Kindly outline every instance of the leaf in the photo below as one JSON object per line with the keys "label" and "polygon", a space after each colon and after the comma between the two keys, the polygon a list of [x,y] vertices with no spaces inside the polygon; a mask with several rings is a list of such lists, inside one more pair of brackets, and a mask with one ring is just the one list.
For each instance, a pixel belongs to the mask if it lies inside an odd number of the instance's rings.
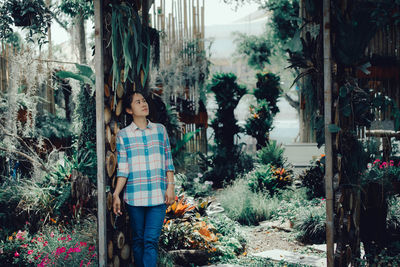
{"label": "leaf", "polygon": [[360,66],[358,66],[359,71],[360,70],[367,75],[369,75],[371,73],[368,69],[370,66],[371,68],[371,63],[369,62],[366,63]]}
{"label": "leaf", "polygon": [[56,76],[62,79],[70,78],[78,80],[84,83],[89,84],[93,89],[95,85],[92,80],[85,76],[68,71],[60,71],[55,73]]}
{"label": "leaf", "polygon": [[76,68],[79,70],[79,74],[80,74],[89,78],[91,78],[92,77],[94,73],[91,67],[87,66],[88,65],[75,64]]}
{"label": "leaf", "polygon": [[335,124],[331,124],[329,125],[328,126],[328,130],[332,133],[337,133],[342,129],[339,127]]}
{"label": "leaf", "polygon": [[177,142],[176,147],[172,149],[172,153],[176,153],[177,152],[188,142],[195,136],[195,134],[199,132],[201,130],[199,129],[195,130],[197,131],[192,131],[188,133],[185,134],[182,139]]}
{"label": "leaf", "polygon": [[346,97],[347,93],[347,88],[344,86],[343,85],[340,89],[339,95],[341,96],[339,97]]}

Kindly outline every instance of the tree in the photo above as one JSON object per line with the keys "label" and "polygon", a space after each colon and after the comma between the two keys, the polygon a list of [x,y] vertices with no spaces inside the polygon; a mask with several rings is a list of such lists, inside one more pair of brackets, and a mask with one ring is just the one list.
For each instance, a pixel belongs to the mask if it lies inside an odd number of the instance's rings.
{"label": "tree", "polygon": [[211,158],[211,171],[205,173],[205,178],[214,182],[213,186],[218,187],[222,186],[224,182],[229,182],[234,179],[237,174],[246,171],[253,166],[246,156],[241,155],[240,147],[234,143],[234,136],[242,130],[237,124],[234,114],[234,110],[242,96],[246,93],[246,88],[237,84],[235,75],[231,73],[220,73],[213,76],[210,86],[210,90],[214,92],[216,101],[218,104],[218,108],[215,119],[212,121],[211,126],[214,130],[216,147],[213,155]]}

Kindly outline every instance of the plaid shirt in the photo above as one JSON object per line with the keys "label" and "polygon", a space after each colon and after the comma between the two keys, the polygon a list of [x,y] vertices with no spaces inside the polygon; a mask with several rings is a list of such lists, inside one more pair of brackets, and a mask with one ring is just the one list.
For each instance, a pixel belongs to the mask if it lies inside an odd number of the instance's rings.
{"label": "plaid shirt", "polygon": [[163,204],[165,200],[165,193],[167,186],[167,180],[166,171],[174,171],[173,163],[168,135],[166,129],[162,124],[154,123],[148,121],[147,127],[143,130],[137,127],[134,121],[128,126],[120,130],[117,135],[118,168],[117,173],[117,177],[126,177],[127,181],[124,193],[124,201],[128,204],[134,206],[153,206]]}

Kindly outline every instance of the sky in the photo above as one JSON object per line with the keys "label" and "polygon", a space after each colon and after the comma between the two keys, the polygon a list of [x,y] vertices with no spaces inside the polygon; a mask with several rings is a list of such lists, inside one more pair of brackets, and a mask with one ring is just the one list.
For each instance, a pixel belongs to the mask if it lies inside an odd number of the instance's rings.
{"label": "sky", "polygon": [[[235,4],[227,4],[220,0],[205,0],[205,26],[220,25],[231,24],[249,14],[253,13],[258,9],[258,5],[253,3],[250,4],[248,3],[239,7],[235,11]],[[64,31],[57,23],[52,23],[52,35],[54,44],[59,44],[66,41],[70,38],[69,34]],[[166,9],[167,13],[170,13],[172,0],[166,0]],[[160,6],[160,0],[155,0],[156,6]],[[93,26],[88,25],[87,29],[91,30]],[[200,0],[200,6],[203,0]],[[152,6],[150,11],[152,13]]]}

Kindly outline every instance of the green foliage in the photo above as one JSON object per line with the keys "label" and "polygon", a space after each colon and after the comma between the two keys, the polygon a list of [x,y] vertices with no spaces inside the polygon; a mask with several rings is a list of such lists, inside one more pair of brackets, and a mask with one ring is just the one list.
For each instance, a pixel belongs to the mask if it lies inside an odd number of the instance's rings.
{"label": "green foliage", "polygon": [[39,135],[50,139],[53,138],[72,138],[73,134],[72,128],[72,124],[66,119],[52,114],[46,111],[43,114],[36,117],[36,124],[35,129]]}
{"label": "green foliage", "polygon": [[[149,73],[150,55],[150,42],[149,33],[147,25],[143,26],[138,13],[131,3],[125,3],[112,5],[111,32],[111,42],[113,63],[112,68],[113,88],[116,88],[121,81],[125,82],[128,78],[130,82],[135,82],[137,89],[143,89],[145,85]],[[116,90],[114,90],[114,97],[116,100]],[[122,78],[121,76],[122,68],[124,70]],[[143,78],[139,77],[143,74]]]}
{"label": "green foliage", "polygon": [[37,41],[40,46],[47,42],[46,38],[48,26],[51,20],[50,12],[43,0],[10,0],[6,1],[2,1],[0,4],[0,39],[7,40],[13,37],[13,30],[12,26],[19,26],[24,29],[28,29],[26,37],[27,41],[33,42]]}
{"label": "green foliage", "polygon": [[388,232],[391,233],[395,233],[400,234],[400,196],[395,196],[389,199],[388,207],[387,222]]}
{"label": "green foliage", "polygon": [[95,74],[91,68],[87,65],[75,64],[76,69],[77,68],[78,72],[63,71],[59,71],[55,74],[58,78],[62,79],[69,78],[75,79],[82,82],[81,89],[78,95],[78,102],[75,114],[75,118],[79,125],[78,127],[78,136],[77,145],[78,149],[85,149],[85,145],[89,142],[95,144],[96,142],[96,104],[94,95],[95,91]]}
{"label": "green foliage", "polygon": [[269,141],[269,133],[273,128],[272,123],[273,125],[273,116],[270,109],[269,103],[265,100],[260,100],[255,108],[252,104],[250,107],[251,116],[246,120],[245,128],[246,134],[253,136],[257,141],[257,148],[259,149],[267,145]]}
{"label": "green foliage", "polygon": [[176,179],[178,185],[183,189],[185,193],[195,198],[204,197],[208,196],[211,194],[212,190],[212,184],[214,184],[210,181],[204,181],[203,176],[200,172],[196,176],[196,177],[191,176],[187,176],[183,174],[180,173],[175,175],[175,181]]}
{"label": "green foliage", "polygon": [[325,200],[314,199],[313,205],[307,207],[307,209],[302,209],[302,211],[298,213],[298,217],[296,220],[295,228],[298,232],[297,237],[298,240],[304,243],[319,244],[325,243],[326,239],[326,229],[325,225],[326,221],[326,217]]}
{"label": "green foliage", "polygon": [[266,37],[264,36],[247,35],[242,33],[238,33],[234,41],[237,45],[237,51],[238,53],[247,57],[249,66],[257,70],[263,70],[266,64],[270,63],[269,59],[271,55],[272,45]]}
{"label": "green foliage", "polygon": [[275,33],[278,38],[283,44],[289,40],[294,37],[299,28],[300,21],[299,16],[299,0],[270,0],[265,2],[263,8],[267,8],[267,9],[272,11],[272,26],[274,29]]}
{"label": "green foliage", "polygon": [[213,155],[209,157],[199,154],[203,161],[206,166],[211,168],[204,173],[204,179],[208,180],[213,182],[213,188],[219,188],[225,184],[225,183],[229,183],[233,180],[238,176],[246,173],[253,168],[253,158],[245,153],[243,153],[240,147],[236,146],[233,151],[228,152],[228,150],[224,148],[220,148],[218,147],[212,147],[213,151]]}
{"label": "green foliage", "polygon": [[0,261],[8,266],[31,266],[53,264],[56,266],[77,266],[83,262],[85,264],[97,264],[96,249],[97,229],[93,226],[94,220],[86,220],[80,225],[75,227],[73,231],[67,229],[63,229],[53,226],[48,226],[42,231],[32,234],[28,230],[15,232],[5,239],[1,241],[0,246],[2,253],[0,253]]}
{"label": "green foliage", "polygon": [[284,149],[280,143],[279,146],[277,142],[278,141],[274,140],[270,142],[264,147],[257,152],[257,161],[261,164],[265,165],[270,164],[277,167],[277,168],[281,168],[285,166],[287,161],[287,160],[284,156]]}
{"label": "green foliage", "polygon": [[78,150],[85,149],[86,144],[89,143],[96,144],[96,102],[95,97],[91,96],[88,86],[82,85],[80,91],[78,95],[78,102],[75,114],[75,120],[77,120],[79,124],[78,136],[77,145]]}
{"label": "green foliage", "polygon": [[376,22],[372,18],[372,9],[366,5],[360,3],[349,10],[343,10],[337,6],[334,6],[335,12],[334,20],[335,30],[337,37],[335,40],[334,52],[339,62],[347,66],[358,66],[364,58],[364,52],[366,48],[378,29]]}
{"label": "green foliage", "polygon": [[257,166],[254,170],[246,175],[246,179],[248,182],[249,188],[254,192],[266,192],[272,196],[278,192],[278,190],[283,189],[292,184],[291,173],[286,170],[282,168],[277,169],[273,166],[269,164],[265,165],[261,165]]}
{"label": "green foliage", "polygon": [[69,71],[59,71],[55,73],[56,76],[61,79],[71,78],[79,81],[85,84],[88,84],[92,90],[91,96],[95,95],[94,94],[95,88],[95,74],[93,70],[89,66],[80,64],[75,64],[75,66],[78,71],[77,73]]}
{"label": "green foliage", "polygon": [[83,16],[85,18],[83,19],[88,19],[90,17],[94,16],[94,6],[92,1],[82,0],[61,0],[60,4],[58,5],[58,9],[65,14],[69,15],[71,17],[75,17],[79,15]]}
{"label": "green foliage", "polygon": [[277,102],[279,97],[281,93],[280,84],[280,78],[272,73],[257,73],[257,80],[256,89],[254,90],[254,94],[257,99],[257,106],[250,105],[250,109],[251,115],[246,121],[245,129],[247,134],[252,136],[256,138],[257,142],[257,150],[267,145],[269,141],[269,132],[272,130],[273,118],[278,111],[279,113],[279,109],[277,106]]}
{"label": "green foliage", "polygon": [[235,75],[231,73],[228,74],[220,73],[213,76],[210,86],[210,90],[214,92],[218,107],[215,119],[212,121],[211,126],[214,130],[216,147],[213,155],[210,159],[203,157],[210,167],[213,169],[206,174],[207,180],[211,180],[214,182],[214,186],[218,187],[222,185],[224,181],[228,182],[234,179],[238,173],[245,171],[248,167],[252,167],[252,163],[248,156],[242,153],[240,147],[234,144],[234,136],[241,131],[234,116],[234,111],[240,99],[246,92],[246,88],[237,84]]}
{"label": "green foliage", "polygon": [[226,148],[228,153],[232,151],[234,147],[234,135],[240,132],[240,129],[234,116],[234,110],[241,98],[246,92],[246,88],[237,84],[236,77],[233,73],[224,74],[226,73],[218,73],[213,76],[210,86],[210,90],[215,94],[215,97],[218,107],[216,114],[216,118],[212,121],[211,126],[213,128],[215,135],[215,141],[218,146],[222,148]]}
{"label": "green foliage", "polygon": [[277,105],[278,100],[281,95],[282,91],[280,87],[280,77],[272,73],[256,73],[257,80],[256,87],[253,93],[255,97],[256,97],[258,101],[265,100],[269,103],[269,106],[272,113],[274,115],[280,111]]}
{"label": "green foliage", "polygon": [[246,180],[242,179],[237,179],[229,186],[219,193],[218,198],[228,217],[233,220],[245,225],[257,225],[261,221],[271,218],[273,210],[275,210],[279,203],[269,199],[268,196],[260,192],[258,193],[251,191]]}
{"label": "green foliage", "polygon": [[311,199],[325,196],[325,186],[324,182],[325,166],[325,159],[323,156],[322,158],[315,161],[312,166],[303,172],[299,177],[300,180],[303,187],[307,188],[307,195],[309,199]]}

